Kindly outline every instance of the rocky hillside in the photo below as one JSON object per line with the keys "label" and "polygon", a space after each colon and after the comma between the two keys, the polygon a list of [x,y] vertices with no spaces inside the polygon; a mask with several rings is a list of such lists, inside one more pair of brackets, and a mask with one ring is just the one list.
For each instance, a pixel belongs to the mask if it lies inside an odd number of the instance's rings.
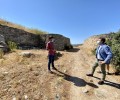
{"label": "rocky hillside", "polygon": [[15,42],[20,48],[26,47],[31,48],[37,48],[35,47],[39,48],[43,48],[44,50],[47,40],[48,42],[48,37],[51,36],[55,37],[55,49],[58,50],[64,50],[66,46],[69,47],[71,47],[71,43],[69,38],[63,36],[58,34],[37,34],[31,33],[27,31],[13,27],[12,27],[5,25],[4,25],[0,23],[0,35],[2,35],[6,38],[5,39],[6,42],[11,41]]}
{"label": "rocky hillside", "polygon": [[[107,75],[106,78],[105,84],[101,86],[97,84],[99,80],[102,76],[102,74],[96,72],[100,69],[98,67],[97,70],[94,75],[94,77],[88,77],[87,78],[86,73],[90,72],[92,66],[95,60],[95,56],[93,55],[89,55],[89,52],[94,48],[96,44],[96,39],[100,36],[93,36],[86,40],[83,45],[82,45],[71,50],[68,51],[70,52],[62,51],[56,52],[55,66],[58,70],[53,70],[51,69],[53,73],[48,73],[48,60],[47,56],[49,51],[45,50],[41,49],[41,50],[36,49],[32,50],[17,50],[13,52],[10,52],[4,55],[1,55],[0,64],[0,100],[120,100],[120,80],[119,76],[115,76],[111,66],[110,67],[110,71],[111,75]],[[55,45],[58,50],[62,50],[66,45],[70,46],[70,39],[58,34],[50,34],[36,35],[16,28],[10,27],[4,25],[0,25],[0,34],[4,35],[6,41],[8,40],[16,42],[17,44],[26,45],[39,46],[45,47],[46,42],[49,35],[51,35],[55,37]],[[103,35],[106,36],[110,36],[108,35]],[[107,92],[110,91],[112,92]]]}
{"label": "rocky hillside", "polygon": [[2,25],[11,27],[23,30],[31,33],[38,34],[46,34],[47,32],[36,29],[30,28],[25,27],[21,25],[10,22],[0,18],[0,24]]}
{"label": "rocky hillside", "polygon": [[96,35],[89,38],[85,40],[83,44],[83,49],[84,47],[86,51],[90,53],[91,53],[91,51],[95,49],[97,45],[97,43],[96,42],[99,37],[103,37],[107,38],[105,39],[110,38],[110,34],[103,34],[101,35]]}

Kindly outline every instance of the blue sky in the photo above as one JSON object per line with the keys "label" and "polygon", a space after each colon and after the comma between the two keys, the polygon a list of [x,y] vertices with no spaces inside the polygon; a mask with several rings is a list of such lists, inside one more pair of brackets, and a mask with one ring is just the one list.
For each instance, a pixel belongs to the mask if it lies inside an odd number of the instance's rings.
{"label": "blue sky", "polygon": [[28,27],[32,28],[36,28],[45,31],[52,33],[56,33],[61,34],[71,39],[72,44],[79,43],[83,43],[84,40],[91,36],[103,33],[115,32],[119,30],[120,28],[120,0],[0,0],[0,18]]}

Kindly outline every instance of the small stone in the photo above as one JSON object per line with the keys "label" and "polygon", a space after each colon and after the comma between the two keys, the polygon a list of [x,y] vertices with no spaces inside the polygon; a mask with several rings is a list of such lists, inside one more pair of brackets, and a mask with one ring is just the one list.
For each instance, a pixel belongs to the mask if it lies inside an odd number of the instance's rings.
{"label": "small stone", "polygon": [[89,92],[86,88],[85,90],[84,88],[83,93],[88,93]]}
{"label": "small stone", "polygon": [[56,89],[59,87],[55,86],[55,90]]}
{"label": "small stone", "polygon": [[8,72],[5,72],[3,73],[8,74]]}
{"label": "small stone", "polygon": [[17,100],[16,97],[12,97],[14,98],[11,100]]}
{"label": "small stone", "polygon": [[28,99],[28,96],[26,95],[23,96],[25,97],[23,98]]}
{"label": "small stone", "polygon": [[64,73],[68,72],[66,71],[68,70],[64,70]]}
{"label": "small stone", "polygon": [[33,53],[28,52],[23,52],[19,54],[21,56],[30,58],[29,57],[34,54],[31,54]]}
{"label": "small stone", "polygon": [[39,76],[39,73],[37,72],[34,73],[35,76]]}
{"label": "small stone", "polygon": [[60,95],[58,94],[56,94],[55,100],[60,100]]}
{"label": "small stone", "polygon": [[90,82],[93,82],[93,80],[90,80]]}
{"label": "small stone", "polygon": [[8,73],[9,72],[4,72],[3,75],[7,75]]}
{"label": "small stone", "polygon": [[30,68],[30,71],[33,71],[33,68]]}
{"label": "small stone", "polygon": [[0,74],[0,80],[3,80],[4,79],[4,75],[2,74]]}

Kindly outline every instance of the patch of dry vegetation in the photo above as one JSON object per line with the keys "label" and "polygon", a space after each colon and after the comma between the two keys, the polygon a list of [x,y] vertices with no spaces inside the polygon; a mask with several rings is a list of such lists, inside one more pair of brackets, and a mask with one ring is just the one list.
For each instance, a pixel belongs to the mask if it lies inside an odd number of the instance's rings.
{"label": "patch of dry vegetation", "polygon": [[[66,90],[68,88],[69,89],[68,85],[67,87],[65,90],[66,85],[66,83],[64,83],[64,73],[63,75],[57,72],[58,71],[53,71],[56,73],[52,74],[48,73],[47,67],[48,59],[47,57],[48,53],[47,51],[43,50],[27,50],[29,51],[23,50],[17,50],[15,51],[4,55],[2,59],[0,59],[0,100],[11,100],[15,99],[16,100],[28,100],[24,98],[28,98],[30,100],[49,100],[60,99],[65,100],[66,97],[67,99],[67,92]],[[62,60],[60,56],[55,62],[55,64],[56,68],[63,72],[65,72],[66,71],[68,66],[70,66],[66,62],[66,57],[70,58],[69,57],[62,53]],[[30,52],[31,55],[30,56],[26,56],[22,55],[25,53],[23,53],[24,51],[27,55],[27,52]]]}
{"label": "patch of dry vegetation", "polygon": [[3,19],[0,19],[0,23],[1,25],[5,25],[11,27],[21,29],[28,32],[36,34],[47,34],[49,32],[42,31],[38,29],[32,28],[28,28],[24,26],[20,25],[7,21]]}

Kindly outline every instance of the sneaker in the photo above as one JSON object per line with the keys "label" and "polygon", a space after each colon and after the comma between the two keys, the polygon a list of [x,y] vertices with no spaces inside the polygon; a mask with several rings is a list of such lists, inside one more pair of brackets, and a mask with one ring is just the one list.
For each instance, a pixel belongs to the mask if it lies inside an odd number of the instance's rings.
{"label": "sneaker", "polygon": [[104,84],[104,80],[103,82],[102,80],[98,82],[99,85],[103,85]]}
{"label": "sneaker", "polygon": [[92,78],[93,74],[86,74],[87,76],[91,76]]}
{"label": "sneaker", "polygon": [[112,75],[108,72],[105,74],[110,75]]}

